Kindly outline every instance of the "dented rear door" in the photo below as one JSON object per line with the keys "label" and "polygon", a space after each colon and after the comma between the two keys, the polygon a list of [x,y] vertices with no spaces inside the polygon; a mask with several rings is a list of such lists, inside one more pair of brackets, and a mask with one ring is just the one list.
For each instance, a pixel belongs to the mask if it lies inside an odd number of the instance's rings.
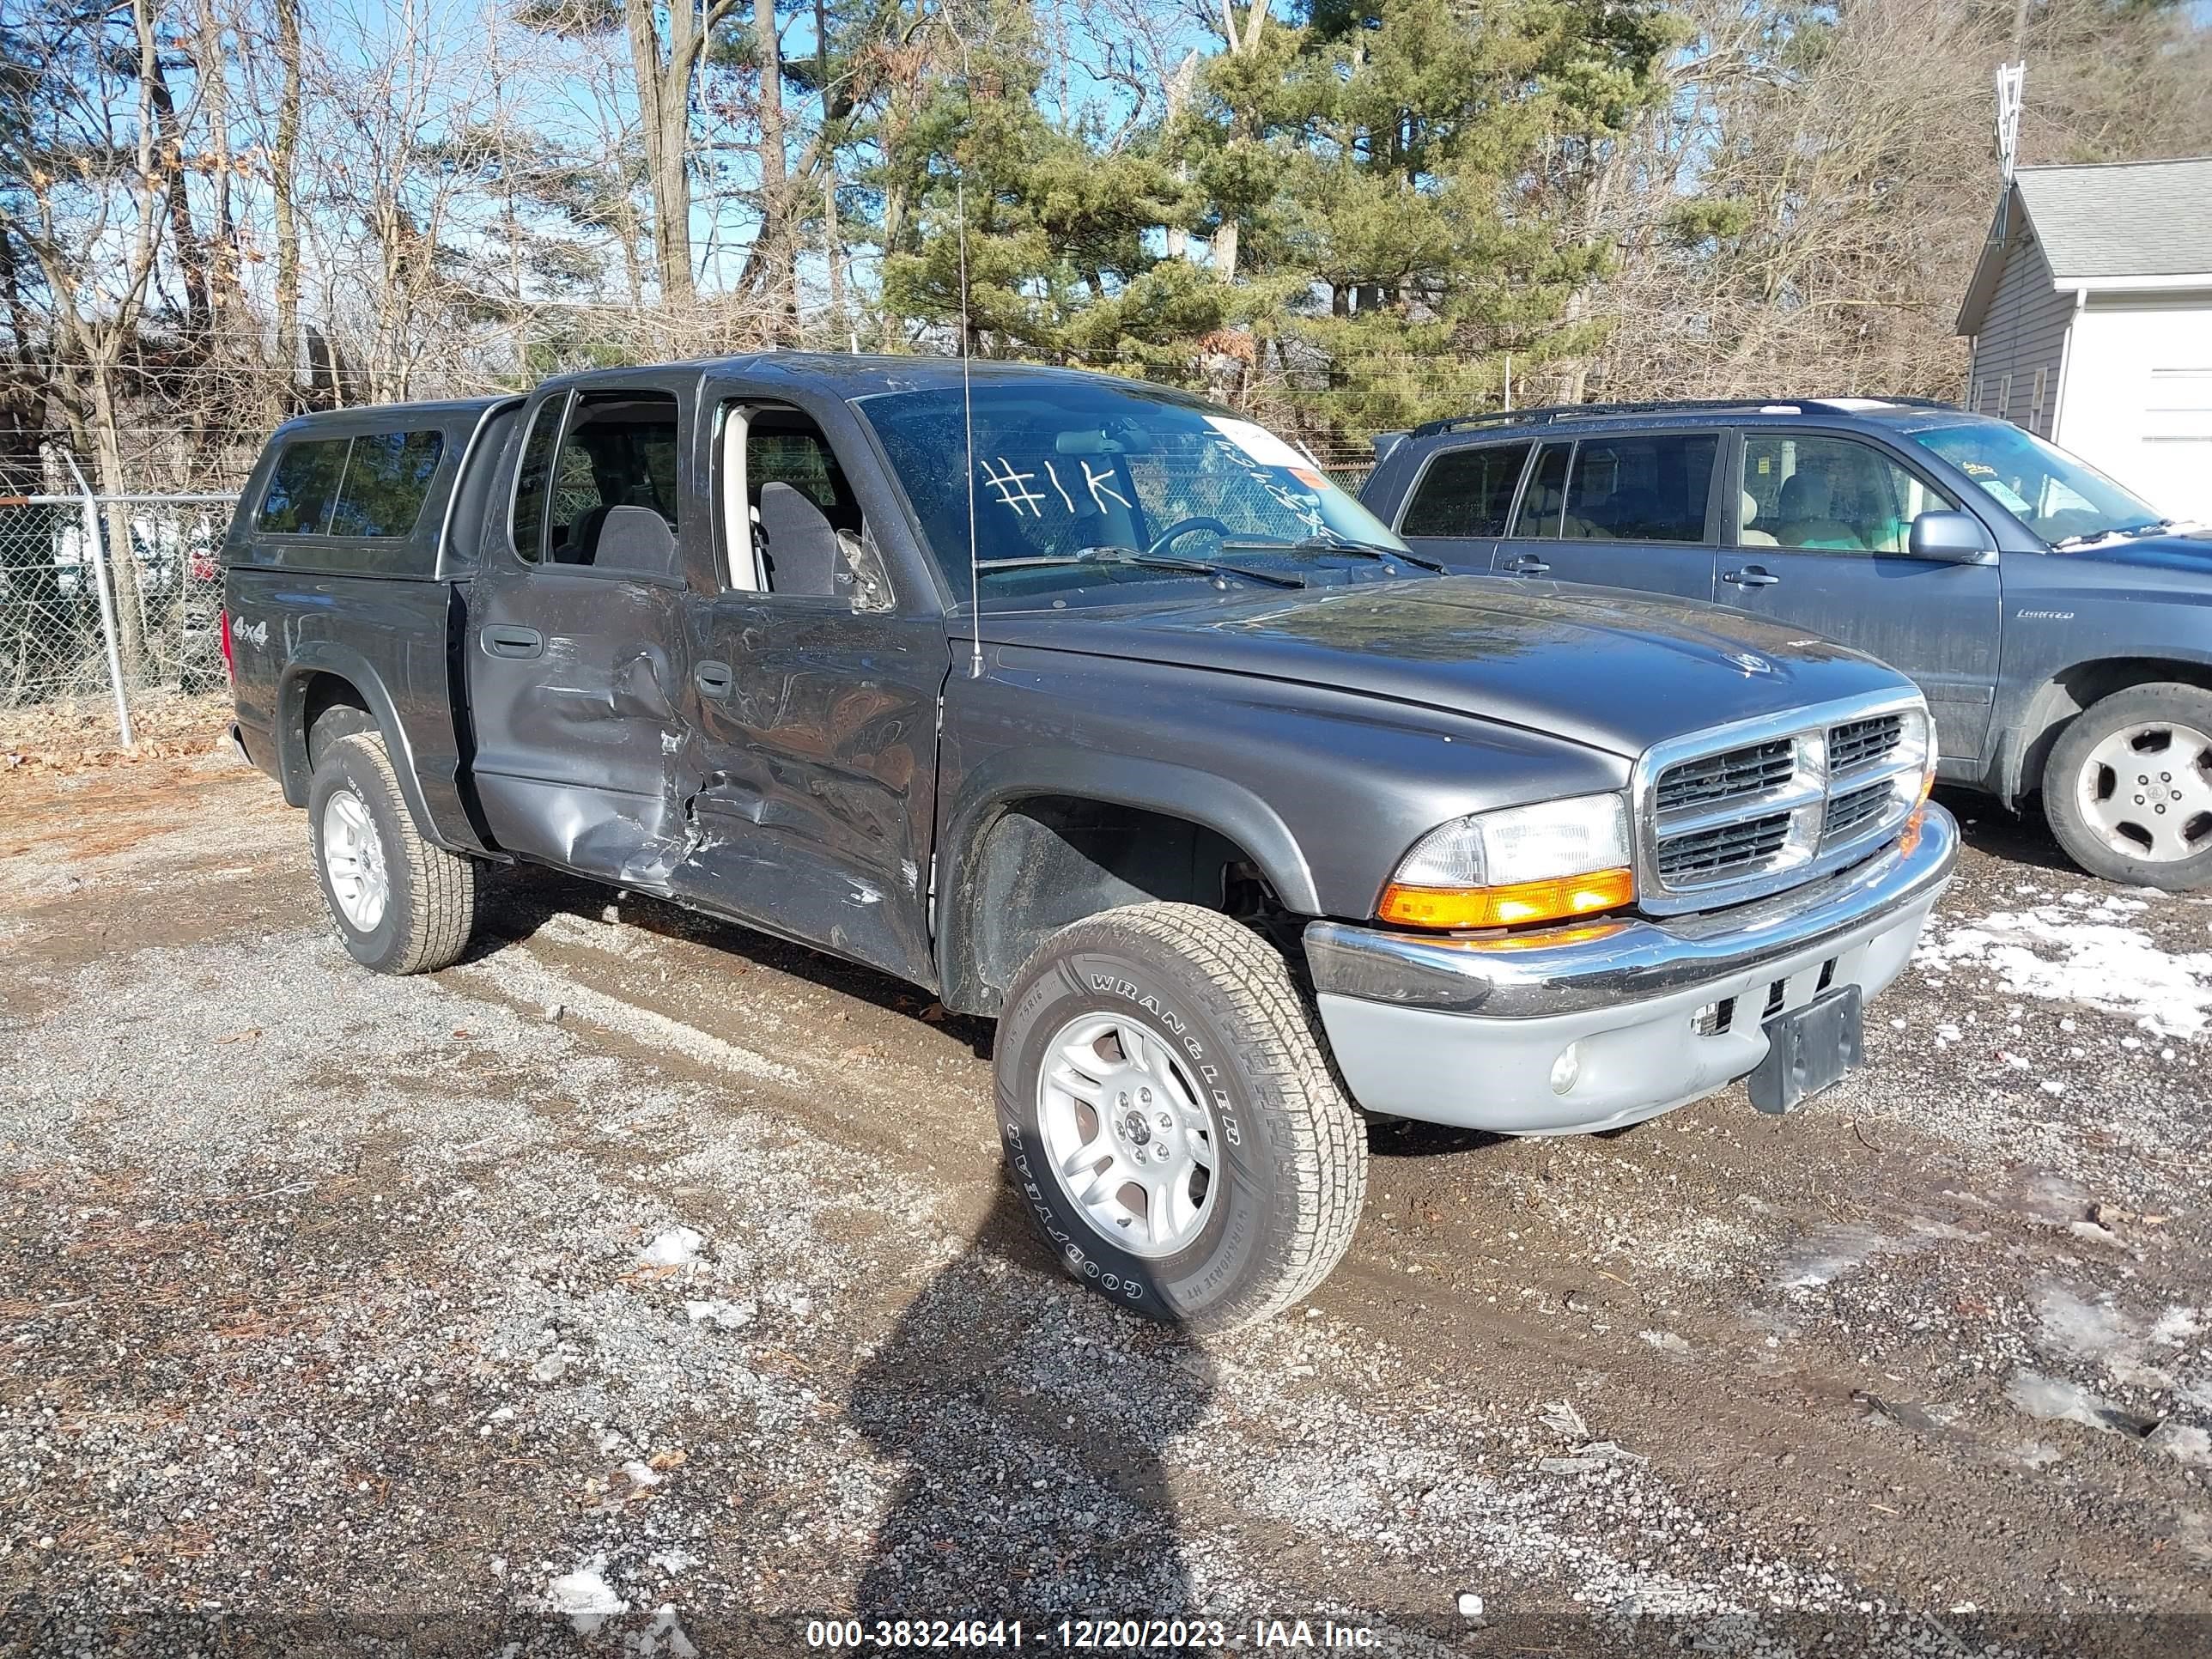
{"label": "dented rear door", "polygon": [[[667,892],[671,872],[689,850],[684,803],[696,785],[697,763],[687,718],[690,594],[679,552],[681,424],[690,417],[686,377],[644,374],[635,382],[547,395],[528,411],[507,533],[490,535],[471,598],[467,647],[477,787],[488,825],[502,849],[623,885]],[[647,513],[666,522],[672,549],[663,568],[639,561],[633,535],[619,563],[609,514],[619,506],[633,532]]]}

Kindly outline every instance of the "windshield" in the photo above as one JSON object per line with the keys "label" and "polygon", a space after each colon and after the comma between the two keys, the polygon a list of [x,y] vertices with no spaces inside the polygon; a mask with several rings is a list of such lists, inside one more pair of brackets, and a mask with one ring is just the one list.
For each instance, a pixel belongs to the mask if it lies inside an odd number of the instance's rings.
{"label": "windshield", "polygon": [[1910,434],[1916,442],[1948,461],[2043,538],[2054,544],[2112,533],[2141,531],[2165,522],[2156,510],[2087,464],[2009,422],[1986,420],[1915,431]]}
{"label": "windshield", "polygon": [[[1401,553],[1405,544],[1294,448],[1263,428],[1222,411],[1113,383],[1040,380],[975,385],[972,395],[975,550],[983,597],[1026,598],[1093,584],[1204,580],[1206,565],[1295,570],[1297,560],[1326,556],[1328,547],[1298,548],[1312,539]],[[962,388],[956,386],[873,395],[856,401],[875,429],[949,586],[961,601],[969,599],[969,483],[961,471],[967,441]]]}

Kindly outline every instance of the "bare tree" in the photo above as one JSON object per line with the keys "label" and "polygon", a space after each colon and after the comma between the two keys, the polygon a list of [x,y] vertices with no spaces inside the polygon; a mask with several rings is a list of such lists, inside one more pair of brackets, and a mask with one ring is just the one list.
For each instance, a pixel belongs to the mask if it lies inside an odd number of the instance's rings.
{"label": "bare tree", "polygon": [[[0,204],[0,234],[13,234],[30,252],[44,281],[67,419],[94,458],[102,492],[118,495],[130,489],[122,444],[122,372],[144,313],[161,250],[161,222],[177,179],[176,168],[161,153],[155,91],[159,72],[155,0],[131,0],[118,13],[128,31],[119,42],[109,33],[112,14],[50,17],[48,73],[40,89],[38,126],[10,121],[0,131],[0,147],[30,209],[27,220]],[[120,649],[128,672],[137,672],[144,655],[143,615],[133,558],[113,559]],[[131,546],[129,514],[118,503],[108,509],[109,546],[122,556]]]}
{"label": "bare tree", "polygon": [[696,294],[691,264],[690,153],[691,91],[711,32],[734,10],[738,0],[707,0],[695,10],[690,0],[672,0],[666,9],[665,39],[655,0],[623,0],[623,15],[629,42],[650,189],[654,204],[654,244],[662,305],[672,307],[691,302]]}

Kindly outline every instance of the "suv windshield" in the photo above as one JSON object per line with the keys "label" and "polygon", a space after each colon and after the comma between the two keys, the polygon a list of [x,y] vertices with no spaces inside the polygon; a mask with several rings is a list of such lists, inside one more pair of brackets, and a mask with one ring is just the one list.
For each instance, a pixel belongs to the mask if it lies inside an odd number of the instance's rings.
{"label": "suv windshield", "polygon": [[[983,597],[1020,599],[1104,583],[1180,581],[1248,566],[1275,580],[1299,562],[1362,549],[1402,555],[1406,545],[1285,441],[1230,413],[1132,385],[1042,380],[977,384],[972,392],[975,554]],[[969,599],[969,483],[958,465],[969,442],[961,387],[876,394],[855,401],[876,430],[947,583],[960,601]]]}
{"label": "suv windshield", "polygon": [[1985,420],[1917,430],[1909,434],[1915,442],[1948,461],[2043,538],[2054,545],[2160,527],[2166,522],[2154,508],[2087,464],[2009,422]]}

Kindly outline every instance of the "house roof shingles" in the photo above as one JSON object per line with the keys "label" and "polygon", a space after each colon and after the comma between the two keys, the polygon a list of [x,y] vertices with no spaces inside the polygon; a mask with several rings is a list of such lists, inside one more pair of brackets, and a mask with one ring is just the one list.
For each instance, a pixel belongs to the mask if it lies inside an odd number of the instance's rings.
{"label": "house roof shingles", "polygon": [[2212,273],[2212,156],[2103,165],[2022,167],[2014,180],[2055,276],[2061,281],[2081,277],[2174,276]]}

